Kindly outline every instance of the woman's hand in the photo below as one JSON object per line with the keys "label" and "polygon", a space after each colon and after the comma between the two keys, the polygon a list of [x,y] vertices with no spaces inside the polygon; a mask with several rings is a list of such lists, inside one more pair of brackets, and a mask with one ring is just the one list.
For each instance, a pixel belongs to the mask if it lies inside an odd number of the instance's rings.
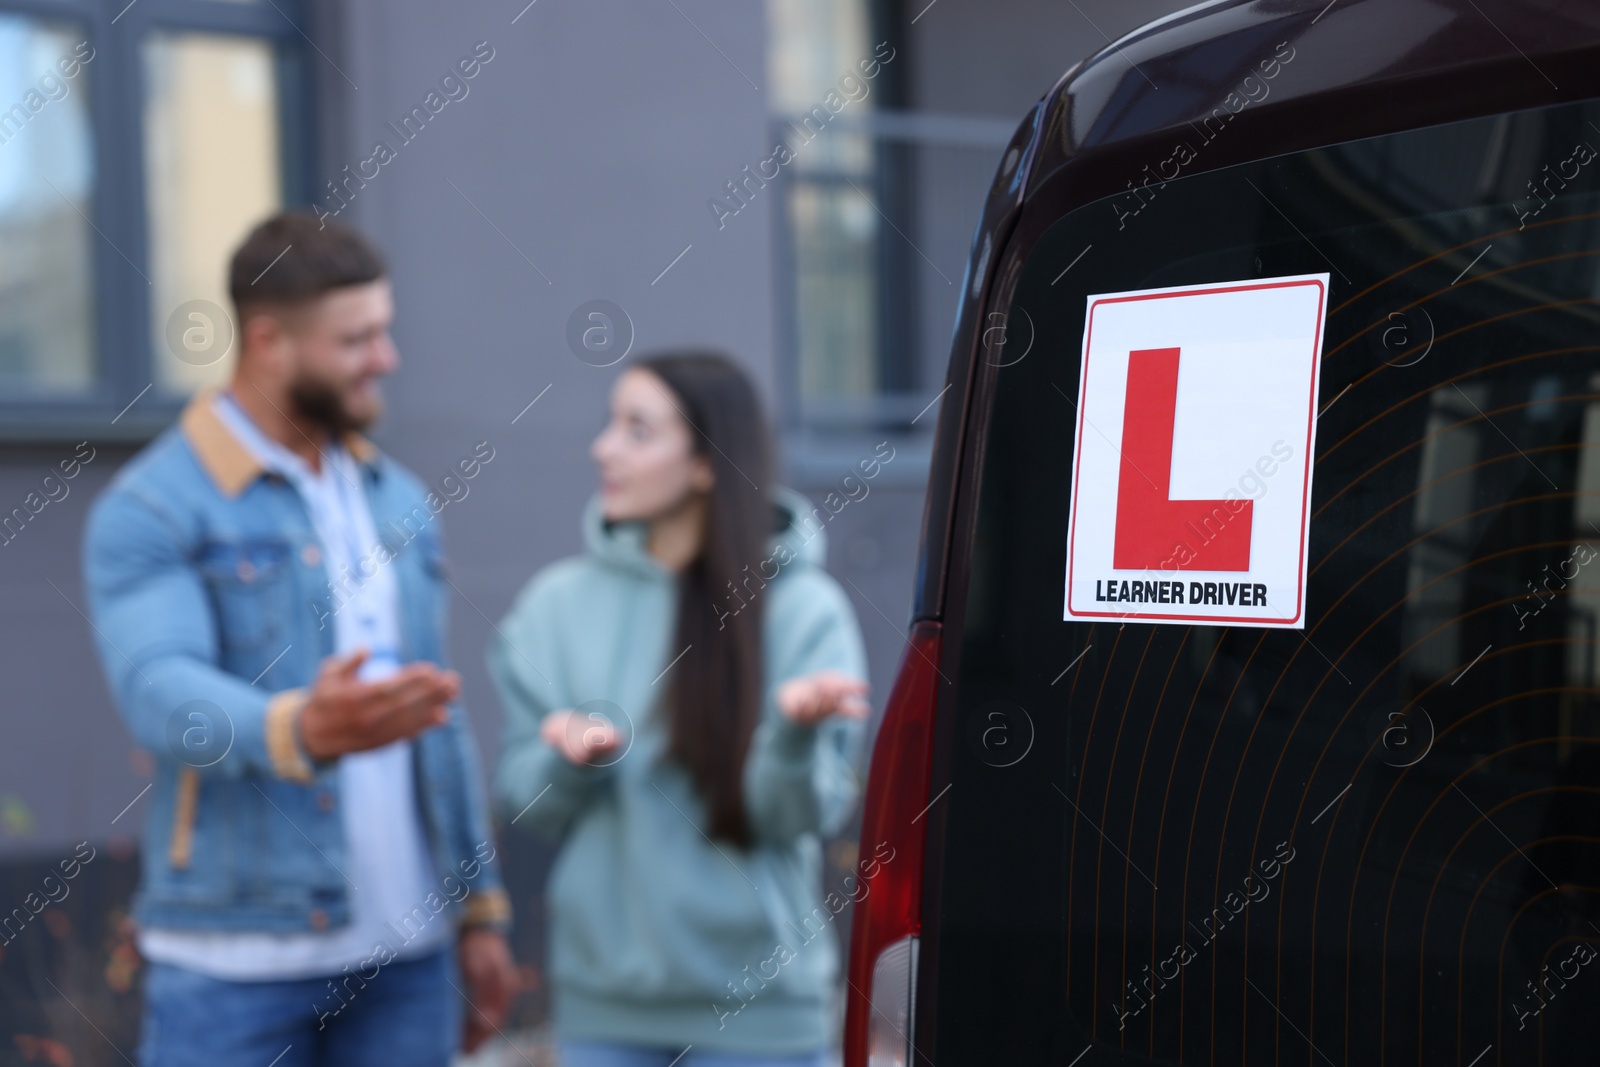
{"label": "woman's hand", "polygon": [[849,718],[865,719],[871,711],[865,697],[870,688],[866,682],[837,671],[823,671],[805,677],[789,680],[778,687],[776,698],[781,712],[789,720],[801,725],[813,726],[836,714]]}
{"label": "woman's hand", "polygon": [[622,743],[620,731],[598,714],[586,714],[570,709],[551,712],[541,722],[541,739],[573,764],[582,766],[602,761],[616,750]]}

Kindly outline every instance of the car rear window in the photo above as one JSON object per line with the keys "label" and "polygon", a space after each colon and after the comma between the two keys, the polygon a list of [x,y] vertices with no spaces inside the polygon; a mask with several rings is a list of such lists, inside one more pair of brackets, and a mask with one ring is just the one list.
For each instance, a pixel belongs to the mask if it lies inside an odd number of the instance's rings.
{"label": "car rear window", "polygon": [[[1167,1063],[1569,1063],[1593,1055],[1600,1021],[1600,735],[1596,680],[1600,547],[1600,109],[1592,102],[1463,122],[1155,182],[1130,173],[1130,193],[1071,211],[1039,234],[983,355],[988,388],[971,541],[957,545],[947,633],[949,791],[932,810],[936,913],[924,917],[939,1064],[1046,1063],[1107,1062],[1106,1049]],[[1303,629],[1062,620],[1085,310],[1092,294],[1327,274]],[[1189,156],[1203,159],[1206,131],[1195,131]]]}

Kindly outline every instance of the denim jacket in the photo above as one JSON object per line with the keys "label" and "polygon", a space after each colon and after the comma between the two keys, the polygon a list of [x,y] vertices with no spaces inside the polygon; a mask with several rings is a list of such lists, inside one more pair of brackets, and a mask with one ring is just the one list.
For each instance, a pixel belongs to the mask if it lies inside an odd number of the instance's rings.
{"label": "denim jacket", "polygon": [[[191,401],[178,421],[124,466],[90,509],[83,552],[86,586],[98,650],[114,700],[135,739],[155,758],[135,919],[148,926],[190,930],[287,932],[327,930],[350,920],[337,760],[313,761],[300,749],[295,722],[321,661],[334,652],[334,597],[315,530],[297,491],[280,476],[266,471],[217,417],[209,389]],[[500,879],[475,748],[463,710],[455,705],[447,723],[417,736],[412,747],[419,810],[439,880],[437,900],[420,901],[436,913],[449,908],[460,923],[505,926],[511,913]],[[408,471],[357,434],[344,442],[360,463],[364,491],[383,545],[375,564],[394,567],[400,594],[401,661],[445,662],[447,584],[436,513],[441,502]]]}

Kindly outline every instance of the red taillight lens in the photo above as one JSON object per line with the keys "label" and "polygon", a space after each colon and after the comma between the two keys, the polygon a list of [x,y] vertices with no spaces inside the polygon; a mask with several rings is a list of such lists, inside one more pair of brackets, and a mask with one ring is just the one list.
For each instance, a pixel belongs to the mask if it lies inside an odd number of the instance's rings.
{"label": "red taillight lens", "polygon": [[[884,961],[897,966],[879,966],[880,956],[889,949],[916,959],[911,945],[895,945],[919,934],[925,832],[929,787],[931,740],[937,687],[940,681],[941,626],[933,621],[915,623],[889,699],[870,762],[860,844],[861,855],[878,859],[882,864],[854,915],[847,973],[844,1067],[869,1067],[869,1036],[884,1027],[891,1035],[902,1029],[909,1046],[910,1005],[907,1000],[903,1013],[888,1003],[874,1007],[873,996],[898,1001],[910,995],[897,989],[874,990],[874,984],[885,985],[888,975],[901,972],[899,957]],[[870,1062],[894,1061],[875,1048]],[[874,1014],[881,1016],[882,1027],[872,1026]]]}

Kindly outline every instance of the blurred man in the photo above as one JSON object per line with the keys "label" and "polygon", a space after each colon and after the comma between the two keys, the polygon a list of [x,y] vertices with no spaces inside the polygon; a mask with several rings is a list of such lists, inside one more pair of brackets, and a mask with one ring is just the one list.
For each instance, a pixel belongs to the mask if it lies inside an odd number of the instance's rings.
{"label": "blurred man", "polygon": [[127,464],[93,507],[86,534],[85,571],[99,651],[116,702],[136,739],[157,757],[135,913],[148,969],[141,1055],[143,1066],[446,1065],[463,1037],[470,1047],[504,1015],[515,977],[502,932],[509,918],[456,672],[444,669],[446,589],[434,494],[360,434],[382,412],[378,380],[396,368],[391,290],[380,255],[352,229],[284,214],[260,224],[233,256],[229,280],[239,331],[239,359],[228,387],[197,394],[177,422]]}

